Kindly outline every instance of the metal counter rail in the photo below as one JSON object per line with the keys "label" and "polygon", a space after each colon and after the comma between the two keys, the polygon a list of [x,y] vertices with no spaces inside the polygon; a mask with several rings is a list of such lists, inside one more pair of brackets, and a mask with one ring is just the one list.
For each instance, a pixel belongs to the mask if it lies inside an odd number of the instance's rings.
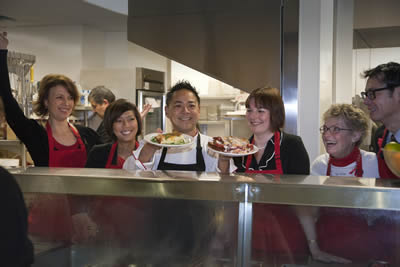
{"label": "metal counter rail", "polygon": [[72,168],[43,168],[37,167],[24,170],[17,170],[13,172],[23,192],[46,193],[61,193],[87,195],[106,195],[197,200],[225,201],[238,202],[239,206],[238,231],[237,266],[250,266],[251,254],[252,203],[265,203],[295,205],[300,205],[395,210],[400,210],[400,181],[394,180],[359,178],[314,176],[249,174],[233,175],[221,175],[217,173],[208,173],[165,171],[141,171],[131,172],[124,170]]}

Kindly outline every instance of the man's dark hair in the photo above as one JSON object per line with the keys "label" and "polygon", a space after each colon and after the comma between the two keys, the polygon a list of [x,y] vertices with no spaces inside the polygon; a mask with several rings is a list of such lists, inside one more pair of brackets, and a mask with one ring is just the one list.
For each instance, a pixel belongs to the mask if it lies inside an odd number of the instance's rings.
{"label": "man's dark hair", "polygon": [[383,83],[388,87],[394,88],[398,86],[400,86],[400,64],[395,62],[390,62],[388,63],[379,65],[374,68],[364,71],[363,76],[365,78],[371,78],[376,79]]}
{"label": "man's dark hair", "polygon": [[195,96],[197,100],[199,105],[200,105],[200,98],[196,90],[196,88],[191,85],[188,81],[182,80],[183,81],[178,81],[169,91],[166,96],[166,103],[167,107],[169,105],[174,93],[180,90],[187,90],[193,93]]}
{"label": "man's dark hair", "polygon": [[109,103],[110,104],[115,101],[115,96],[110,89],[109,89],[104,86],[97,86],[91,90],[89,95],[88,98],[89,101],[93,101],[97,104],[102,104],[104,99],[108,101]]}

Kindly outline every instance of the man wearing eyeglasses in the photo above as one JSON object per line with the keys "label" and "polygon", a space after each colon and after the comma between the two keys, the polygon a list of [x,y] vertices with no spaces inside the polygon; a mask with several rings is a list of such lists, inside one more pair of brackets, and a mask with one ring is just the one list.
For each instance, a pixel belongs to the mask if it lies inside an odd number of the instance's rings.
{"label": "man wearing eyeglasses", "polygon": [[365,92],[360,93],[370,113],[370,118],[375,121],[380,122],[383,124],[376,132],[373,139],[374,141],[373,145],[375,151],[378,155],[378,161],[380,177],[383,178],[400,178],[391,172],[385,163],[382,150],[386,143],[393,141],[400,142],[400,64],[393,62],[388,62],[390,63],[380,65],[364,72],[364,77],[368,79],[367,82]]}

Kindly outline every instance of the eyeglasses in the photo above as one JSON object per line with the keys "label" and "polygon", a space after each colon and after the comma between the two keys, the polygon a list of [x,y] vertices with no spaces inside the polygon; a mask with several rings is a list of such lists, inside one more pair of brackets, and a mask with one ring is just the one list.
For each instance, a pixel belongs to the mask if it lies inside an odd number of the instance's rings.
{"label": "eyeglasses", "polygon": [[374,89],[369,89],[369,90],[365,92],[361,92],[361,96],[363,100],[364,99],[368,98],[370,100],[374,100],[376,98],[376,94],[374,94],[378,91],[386,90],[387,89],[393,90],[394,87],[390,86],[391,87],[386,87]]}
{"label": "eyeglasses", "polygon": [[341,128],[336,126],[334,126],[328,127],[324,125],[319,128],[321,134],[324,134],[329,131],[332,134],[337,134],[341,132],[342,131],[352,131],[352,129]]}

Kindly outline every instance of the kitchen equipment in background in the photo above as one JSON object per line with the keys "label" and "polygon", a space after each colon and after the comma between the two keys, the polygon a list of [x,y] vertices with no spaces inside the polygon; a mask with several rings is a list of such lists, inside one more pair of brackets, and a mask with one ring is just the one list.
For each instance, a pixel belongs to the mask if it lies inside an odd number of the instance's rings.
{"label": "kitchen equipment in background", "polygon": [[227,120],[229,123],[229,135],[239,137],[248,138],[253,134],[248,126],[246,117],[243,115],[239,115],[237,116],[228,116],[224,117],[224,120]]}
{"label": "kitchen equipment in background", "polygon": [[208,109],[207,106],[205,106],[201,105],[200,108],[200,113],[199,120],[207,120]]}
{"label": "kitchen equipment in background", "polygon": [[213,105],[207,107],[207,120],[212,121],[217,121],[218,119],[218,110],[217,106]]}
{"label": "kitchen equipment in background", "polygon": [[218,107],[219,115],[221,119],[226,116],[228,112],[231,112],[235,110],[235,108],[233,104],[228,105],[226,104],[219,104]]}
{"label": "kitchen equipment in background", "polygon": [[148,69],[144,68],[136,68],[136,103],[138,108],[141,113],[145,104],[150,104],[153,106],[143,121],[143,125],[142,134],[145,135],[149,133],[155,132],[159,128],[165,131],[165,124],[166,120],[165,111],[166,99],[164,83],[165,79],[165,73],[163,72]]}

